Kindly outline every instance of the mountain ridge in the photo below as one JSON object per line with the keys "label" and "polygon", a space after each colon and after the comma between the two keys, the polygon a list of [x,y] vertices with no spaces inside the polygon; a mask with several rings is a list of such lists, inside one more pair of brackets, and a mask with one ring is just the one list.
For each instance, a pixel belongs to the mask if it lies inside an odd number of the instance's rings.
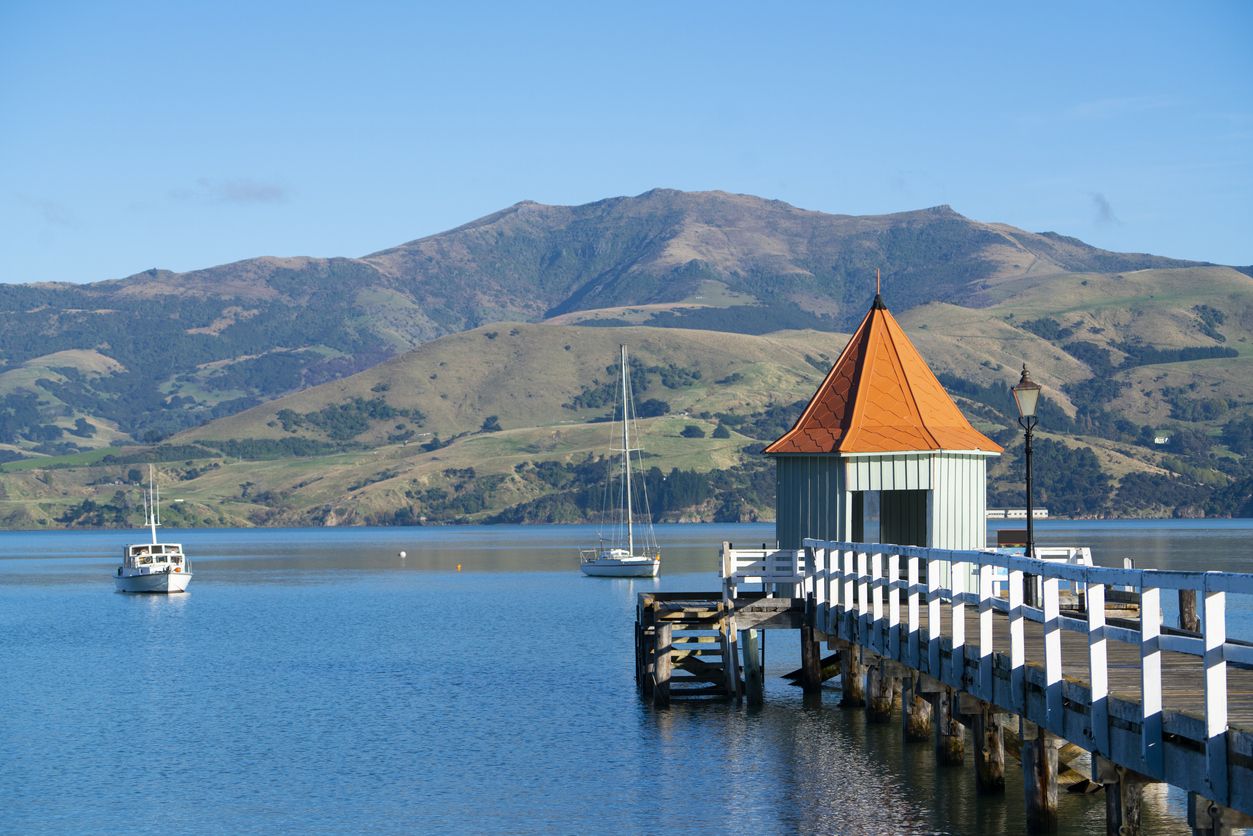
{"label": "mountain ridge", "polygon": [[[51,428],[83,417],[113,438],[151,441],[294,391],[348,375],[437,338],[495,322],[561,319],[574,323],[655,325],[749,333],[801,328],[848,330],[860,316],[874,270],[881,267],[895,311],[935,302],[977,307],[995,300],[997,288],[1025,278],[1101,271],[1194,267],[1196,263],[1144,254],[1114,254],[1061,235],[1032,233],[1009,226],[970,220],[947,206],[868,216],[828,214],[750,195],[658,189],[574,206],[521,202],[463,225],[358,258],[261,257],[180,273],[154,268],[129,277],[86,284],[0,285],[0,374],[57,352],[97,350],[125,370],[99,378],[59,373],[21,389],[26,400],[7,402],[22,423],[0,442],[13,452],[57,453],[100,443],[105,436],[68,438]],[[618,318],[597,311],[622,311]]]}

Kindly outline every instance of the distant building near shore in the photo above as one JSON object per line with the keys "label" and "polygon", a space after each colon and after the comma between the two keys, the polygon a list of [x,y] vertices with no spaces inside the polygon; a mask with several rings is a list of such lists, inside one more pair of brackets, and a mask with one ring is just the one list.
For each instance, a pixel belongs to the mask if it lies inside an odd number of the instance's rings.
{"label": "distant building near shore", "polygon": [[[986,519],[1027,519],[1027,514],[1026,509],[987,509],[986,514]],[[1047,508],[1034,508],[1032,515],[1033,519],[1046,519],[1050,516]]]}

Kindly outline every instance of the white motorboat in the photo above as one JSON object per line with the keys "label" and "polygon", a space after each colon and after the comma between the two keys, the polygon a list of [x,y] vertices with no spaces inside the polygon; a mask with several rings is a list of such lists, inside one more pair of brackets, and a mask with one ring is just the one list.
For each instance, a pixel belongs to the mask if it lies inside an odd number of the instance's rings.
{"label": "white motorboat", "polygon": [[[642,471],[638,448],[631,448],[631,428],[635,421],[626,345],[620,347],[621,372],[621,429],[614,428],[614,441],[620,443],[621,463],[620,472],[610,472],[607,479],[599,546],[580,550],[580,567],[585,575],[600,577],[657,577],[660,565],[660,552],[655,539],[644,480],[632,478],[632,453],[636,453],[634,464]],[[642,537],[636,538],[634,513],[637,507],[644,510]]]}
{"label": "white motorboat", "polygon": [[155,470],[150,465],[150,484],[144,495],[146,523],[151,532],[151,542],[124,546],[122,563],[116,570],[114,579],[117,591],[135,593],[180,593],[186,591],[192,576],[191,566],[185,555],[181,544],[158,542],[156,529],[159,525],[159,496],[155,480]]}

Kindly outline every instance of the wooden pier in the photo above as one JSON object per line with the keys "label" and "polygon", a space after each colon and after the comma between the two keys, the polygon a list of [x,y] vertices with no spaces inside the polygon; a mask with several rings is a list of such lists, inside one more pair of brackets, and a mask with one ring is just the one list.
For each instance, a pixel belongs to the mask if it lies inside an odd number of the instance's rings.
{"label": "wooden pier", "polygon": [[[1086,783],[1106,790],[1107,833],[1139,833],[1139,794],[1147,783],[1165,782],[1187,790],[1193,833],[1220,833],[1253,825],[1253,644],[1226,636],[1226,596],[1253,595],[1253,574],[1122,569],[1063,564],[984,550],[956,550],[806,539],[798,550],[722,548],[720,593],[644,593],[639,598],[636,629],[636,675],[641,694],[659,708],[683,698],[746,699],[750,705],[763,700],[760,629],[799,629],[803,664],[796,678],[813,693],[838,670],[843,706],[864,706],[871,721],[886,722],[897,712],[907,739],[933,738],[941,763],[963,764],[969,726],[977,786],[981,792],[1003,792],[1006,737],[1020,742],[1027,824],[1032,831],[1055,830],[1058,775],[1077,752],[1090,752],[1092,768]],[[1166,626],[1160,617],[1163,595],[1179,596],[1180,624]],[[1035,577],[1042,593],[1039,608],[1023,604],[1027,577]],[[1137,601],[1134,608],[1106,606],[1114,599]],[[823,659],[822,641],[835,653]]]}

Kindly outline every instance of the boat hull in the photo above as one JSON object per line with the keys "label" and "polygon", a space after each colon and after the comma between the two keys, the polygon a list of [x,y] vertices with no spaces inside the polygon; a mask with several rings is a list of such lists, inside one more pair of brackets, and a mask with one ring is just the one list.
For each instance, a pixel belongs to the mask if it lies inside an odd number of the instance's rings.
{"label": "boat hull", "polygon": [[149,593],[164,594],[185,592],[190,582],[192,572],[157,572],[157,573],[123,576],[114,576],[116,591],[131,593]]}
{"label": "boat hull", "polygon": [[659,571],[660,561],[649,559],[642,559],[628,560],[603,558],[581,562],[581,570],[586,575],[596,577],[656,577]]}

